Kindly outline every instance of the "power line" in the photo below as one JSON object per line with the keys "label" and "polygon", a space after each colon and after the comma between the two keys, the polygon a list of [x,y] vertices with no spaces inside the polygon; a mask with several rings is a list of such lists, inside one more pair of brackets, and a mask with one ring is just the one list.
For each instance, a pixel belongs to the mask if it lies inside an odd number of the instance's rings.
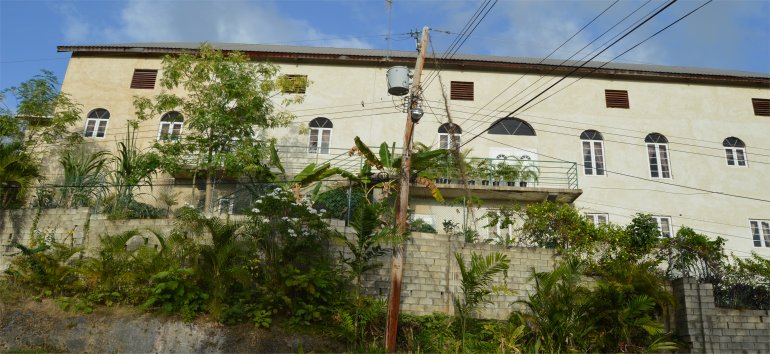
{"label": "power line", "polygon": [[[490,1],[492,0],[485,0],[477,9],[475,13],[473,14],[460,33],[450,45],[440,59],[445,60],[453,57],[478,26],[486,17],[499,0]],[[429,87],[433,80],[440,70],[432,72],[425,78],[425,84],[421,85],[423,92],[425,88]],[[482,16],[481,13],[485,11],[486,11]]]}
{"label": "power line", "polygon": [[[498,121],[498,122],[505,118],[509,118],[516,114],[520,110],[547,92],[551,89],[589,63],[597,56],[604,52],[635,31],[679,0],[672,0],[660,8],[651,15],[646,18],[645,20],[636,25],[603,49],[598,53],[580,65],[575,67],[569,72],[558,80],[514,110]],[[487,129],[485,129],[460,146],[463,146],[477,138]]]}
{"label": "power line", "polygon": [[[510,98],[500,104],[496,109],[497,110],[502,108],[509,109],[512,105],[521,101],[525,96],[516,100],[511,104],[507,104],[526,92],[538,82],[558,69],[563,68],[565,63],[586,48],[590,46],[636,13],[647,5],[652,0],[648,0],[633,11],[617,22],[579,50],[574,54],[561,61],[560,63],[552,67],[548,72],[541,75],[533,82]],[[523,74],[522,76],[498,94],[495,99],[501,95],[525,77]],[[624,31],[628,30],[633,26],[641,21],[641,18],[630,25],[616,35],[611,40],[616,38],[621,35]],[[597,48],[600,48],[608,43],[610,42],[608,41]],[[468,130],[472,130],[476,128],[475,125]],[[538,89],[544,86],[546,84],[539,85]],[[649,15],[653,13],[656,9],[647,14]],[[586,58],[584,56],[581,60]]]}
{"label": "power line", "polygon": [[[627,138],[640,140],[644,137],[619,134],[615,133],[602,134],[605,138],[601,141],[644,147],[648,146],[643,143],[636,143],[632,142],[607,139],[606,136],[610,136],[614,135]],[[573,130],[579,132],[585,131],[588,127],[577,127],[554,124],[546,123],[531,119],[527,121],[542,125]],[[670,151],[716,158],[721,160],[725,159],[725,155],[714,155],[693,151],[669,148]],[[707,149],[724,151],[724,147],[721,144],[717,147],[703,146],[684,143],[678,143],[669,141],[668,145],[679,145]],[[547,130],[539,128],[535,131],[572,137],[575,137],[579,135]],[[770,162],[746,158],[746,161],[753,164],[757,164],[770,165]],[[753,153],[745,155],[754,157],[757,156],[770,157],[770,155],[758,153]],[[484,121],[461,117],[458,119],[462,120],[476,122],[482,122]],[[472,112],[456,111],[462,113],[470,113]]]}
{"label": "power line", "polygon": [[[707,189],[703,188],[684,185],[653,179],[641,177],[617,171],[612,171],[605,168],[605,172],[611,173],[630,178],[671,186],[713,194],[737,198],[770,203],[770,200],[766,199],[752,197],[717,191]],[[501,145],[511,147],[526,152],[535,154],[535,152],[488,138],[489,137],[484,137],[484,139]],[[579,166],[585,167],[585,165],[578,162],[574,162],[551,156],[540,153],[539,156],[544,156],[554,160],[570,163],[574,163]]]}
{"label": "power line", "polygon": [[594,68],[585,75],[579,78],[575,81],[558,90],[552,94],[542,99],[531,106],[524,109],[522,112],[526,111],[565,89],[573,84],[578,81],[579,81],[597,70],[605,66],[614,60],[618,58],[632,50],[636,48],[650,39],[656,36],[680,21],[694,13],[707,5],[714,0],[708,0],[708,1],[689,12],[663,28],[644,39],[644,40],[629,48],[611,60],[595,68]]}
{"label": "power line", "polygon": [[[614,6],[619,1],[615,1],[606,8],[566,40],[550,53],[539,61],[538,64],[541,64],[562,47],[594,22],[600,17]],[[474,113],[474,115],[477,114],[486,107],[508,90],[517,84],[521,80],[526,76],[522,75],[508,86],[499,92],[496,96],[491,99]],[[633,11],[630,15],[626,16],[626,18],[631,15],[637,11]],[[625,20],[624,17],[618,24]],[[551,72],[557,68],[557,66],[551,70]],[[560,65],[565,63],[565,59]],[[517,96],[519,95],[512,97],[509,101]],[[502,107],[502,105],[497,108],[498,109]],[[472,130],[473,126],[469,129]],[[519,92],[526,91],[526,87],[525,90]],[[547,75],[546,73],[542,76]],[[592,41],[589,45],[593,43]],[[646,5],[646,3],[643,5],[642,6]]]}
{"label": "power line", "polygon": [[[684,140],[707,143],[711,145],[700,145],[681,142],[672,139],[669,144],[695,147],[700,148],[716,150],[722,150],[723,146],[721,142],[709,140],[665,134],[668,137]],[[650,131],[637,130],[618,126],[613,126],[591,123],[591,127],[601,127],[602,134],[609,134],[636,139],[639,137],[618,133],[608,132],[608,130],[616,130],[633,132],[648,135]],[[529,113],[525,114],[521,113],[516,116],[525,117],[529,117],[540,118],[545,120],[569,123],[578,123],[574,121],[556,118],[556,117],[537,115]],[[565,128],[583,131],[586,129],[586,126],[579,127],[575,126],[559,126]],[[455,109],[456,112],[469,114],[468,118],[474,116],[479,112],[472,112]],[[750,147],[751,150],[770,150],[770,149],[752,144]],[[475,122],[485,122],[487,121],[460,117],[459,120]],[[765,154],[753,152],[752,155],[757,156],[770,157],[770,154]],[[488,110],[490,115],[497,113],[506,113],[502,111],[494,111]],[[461,107],[473,109],[474,107],[459,105],[454,104],[455,107]],[[535,120],[530,119],[526,120],[539,124],[547,124]],[[610,116],[606,118],[616,118],[621,119],[625,117],[614,117]],[[437,103],[442,103],[439,101],[431,101]]]}

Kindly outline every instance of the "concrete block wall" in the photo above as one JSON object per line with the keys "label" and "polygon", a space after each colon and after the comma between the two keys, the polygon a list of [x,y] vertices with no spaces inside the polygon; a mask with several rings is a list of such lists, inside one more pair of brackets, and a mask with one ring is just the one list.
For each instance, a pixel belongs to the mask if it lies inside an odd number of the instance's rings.
{"label": "concrete block wall", "polygon": [[[150,229],[165,233],[169,232],[173,227],[172,219],[160,219],[108,220],[106,215],[90,213],[88,208],[79,208],[75,209],[47,209],[41,210],[36,227],[37,232],[47,237],[52,235],[58,242],[68,242],[73,245],[78,246],[84,245],[91,250],[99,244],[99,235],[106,234],[115,234],[134,229],[144,230],[148,237]],[[11,245],[13,241],[29,247],[32,236],[32,230],[38,210],[32,209],[22,209],[20,210],[0,210],[0,273],[9,267],[12,256],[19,252]]]}
{"label": "concrete block wall", "polygon": [[[451,239],[449,235],[422,233],[412,233],[412,239],[408,242],[401,297],[403,314],[425,315],[437,312],[453,315],[454,311],[453,298],[461,295],[461,274],[454,255],[456,251],[462,254],[466,263],[470,262],[472,252],[484,256],[496,252],[506,254],[511,261],[507,277],[497,276],[496,285],[504,285],[511,290],[511,294],[499,294],[491,296],[492,304],[486,305],[479,312],[479,317],[499,319],[506,319],[514,308],[514,302],[526,298],[533,288],[530,278],[533,269],[538,272],[552,270],[558,259],[552,250],[533,248],[508,248],[496,245],[480,244],[466,244],[461,240]],[[379,258],[384,267],[366,273],[363,278],[363,287],[366,294],[387,298],[390,285],[390,254]]]}
{"label": "concrete block wall", "polygon": [[699,284],[693,279],[680,279],[673,282],[672,286],[677,304],[675,315],[677,332],[690,346],[690,351],[694,353],[711,353],[734,352],[747,353],[770,353],[770,311],[764,310],[749,310],[729,309],[716,307],[713,294],[713,286],[709,284]]}

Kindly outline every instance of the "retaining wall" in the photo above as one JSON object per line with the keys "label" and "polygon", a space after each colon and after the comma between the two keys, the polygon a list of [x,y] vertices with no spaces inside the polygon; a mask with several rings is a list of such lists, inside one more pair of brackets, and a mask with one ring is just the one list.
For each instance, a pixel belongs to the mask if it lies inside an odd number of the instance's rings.
{"label": "retaining wall", "polygon": [[678,279],[672,284],[676,301],[678,305],[675,312],[677,332],[690,346],[693,353],[720,353],[724,352],[743,353],[770,353],[770,311],[764,310],[746,310],[719,308],[715,306],[712,284],[698,284],[694,279]]}

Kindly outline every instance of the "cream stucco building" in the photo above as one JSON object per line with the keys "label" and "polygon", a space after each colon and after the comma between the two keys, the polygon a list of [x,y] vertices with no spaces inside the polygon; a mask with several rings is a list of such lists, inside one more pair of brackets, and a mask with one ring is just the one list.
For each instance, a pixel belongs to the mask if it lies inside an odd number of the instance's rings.
{"label": "cream stucco building", "polygon": [[[516,113],[512,118],[498,121],[580,64],[559,61],[466,55],[441,60],[428,59],[423,77],[424,91],[422,104],[425,114],[415,129],[414,140],[437,148],[459,142],[475,158],[501,158],[535,173],[512,180],[500,180],[488,172],[469,176],[471,194],[490,201],[489,208],[514,201],[529,202],[551,199],[571,202],[595,222],[627,223],[636,213],[654,214],[664,234],[671,234],[684,225],[711,236],[725,237],[727,251],[743,257],[753,251],[770,258],[770,74],[645,65],[590,63]],[[289,107],[298,117],[290,127],[274,131],[288,166],[298,168],[307,163],[327,161],[356,170],[359,162],[346,155],[356,135],[372,146],[384,142],[402,144],[405,121],[402,98],[387,94],[386,71],[394,65],[413,66],[416,53],[393,51],[253,45],[214,44],[217,49],[243,51],[256,60],[268,60],[278,65],[284,75],[304,75],[311,83],[303,93],[305,102]],[[197,43],[135,43],[125,44],[59,47],[59,51],[72,52],[62,89],[84,106],[83,132],[89,142],[109,149],[125,130],[126,119],[134,119],[133,97],[159,94],[157,79],[162,55],[197,49]],[[442,221],[466,219],[455,206],[444,205],[420,197],[420,189],[415,188],[415,214],[440,230]],[[141,125],[138,136],[146,147],[161,133],[184,132],[184,123],[160,116]],[[456,175],[449,171],[439,185],[447,199],[464,196]],[[448,115],[456,127],[448,126]]]}

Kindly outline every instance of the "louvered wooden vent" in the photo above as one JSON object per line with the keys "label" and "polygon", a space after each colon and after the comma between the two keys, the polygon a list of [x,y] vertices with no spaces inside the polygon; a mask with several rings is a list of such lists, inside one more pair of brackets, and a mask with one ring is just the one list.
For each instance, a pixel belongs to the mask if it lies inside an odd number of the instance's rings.
{"label": "louvered wooden vent", "polygon": [[474,101],[474,82],[451,81],[450,90],[450,99],[455,100],[465,100]]}
{"label": "louvered wooden vent", "polygon": [[151,69],[136,69],[135,68],[130,87],[133,89],[154,89],[155,85],[156,78],[159,70]]}
{"label": "louvered wooden vent", "polygon": [[770,116],[770,99],[752,98],[752,102],[755,115],[760,116]]}
{"label": "louvered wooden vent", "polygon": [[623,108],[627,109],[630,108],[628,94],[627,90],[605,90],[606,106],[608,108]]}
{"label": "louvered wooden vent", "polygon": [[289,75],[285,75],[286,82],[282,89],[282,93],[305,94],[308,82],[307,79],[307,75],[287,74]]}

